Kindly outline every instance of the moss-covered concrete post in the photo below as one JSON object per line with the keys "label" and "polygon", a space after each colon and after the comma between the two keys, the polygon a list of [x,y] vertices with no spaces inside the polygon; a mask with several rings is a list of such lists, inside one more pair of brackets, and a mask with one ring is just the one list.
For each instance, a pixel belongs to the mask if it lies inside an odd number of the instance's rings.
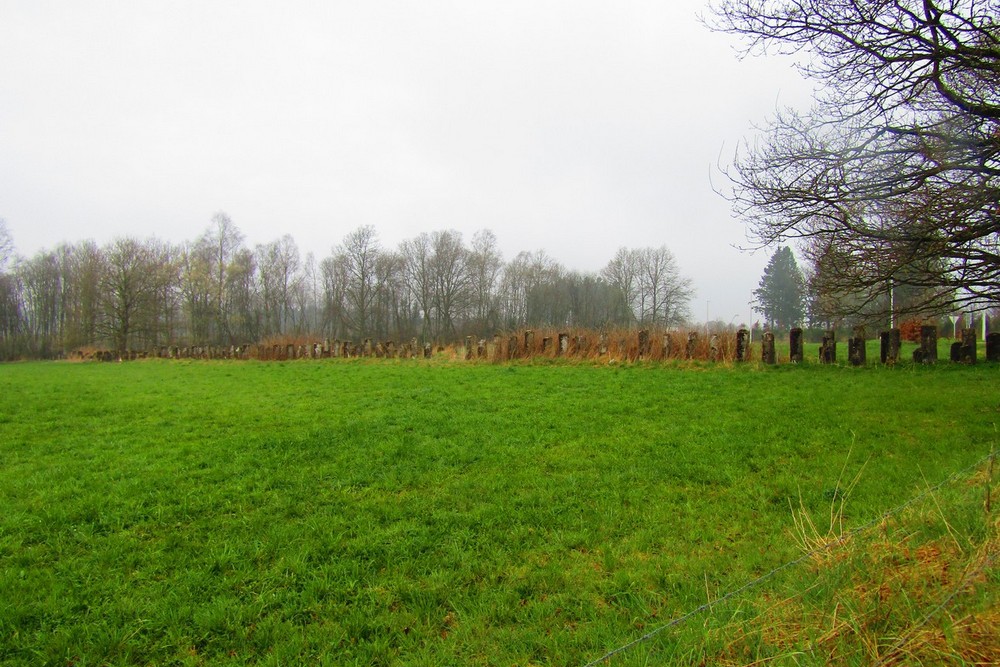
{"label": "moss-covered concrete post", "polygon": [[862,327],[855,328],[853,337],[848,340],[848,354],[849,363],[854,366],[864,366],[866,363],[866,342],[864,328]]}
{"label": "moss-covered concrete post", "polygon": [[836,345],[835,332],[831,330],[827,330],[823,336],[819,353],[821,363],[826,364],[832,364],[836,362]]}
{"label": "moss-covered concrete post", "polygon": [[638,355],[640,359],[648,357],[651,349],[650,343],[649,330],[640,330],[638,333]]}
{"label": "moss-covered concrete post", "polygon": [[776,364],[776,358],[774,334],[770,330],[763,333],[762,344],[762,359],[763,363],[771,365]]}
{"label": "moss-covered concrete post", "polygon": [[742,328],[737,331],[736,338],[735,360],[738,362],[742,362],[749,361],[749,352],[750,348],[749,343],[749,330]]}
{"label": "moss-covered concrete post", "polygon": [[915,356],[914,360],[924,364],[932,364],[936,363],[938,358],[937,347],[937,329],[936,325],[922,325],[920,331],[920,335],[919,360]]}
{"label": "moss-covered concrete post", "polygon": [[900,329],[894,328],[880,333],[880,360],[882,364],[892,365],[898,362],[901,343]]}
{"label": "moss-covered concrete post", "polygon": [[801,363],[804,358],[803,330],[797,327],[790,330],[789,335],[790,361],[793,363]]}
{"label": "moss-covered concrete post", "polygon": [[689,332],[688,337],[686,348],[686,359],[692,359],[695,353],[698,341],[698,332]]}
{"label": "moss-covered concrete post", "polygon": [[986,338],[986,360],[990,362],[1000,362],[1000,332],[994,332],[988,334]]}
{"label": "moss-covered concrete post", "polygon": [[966,328],[962,330],[961,349],[961,363],[972,364],[977,364],[977,350],[975,329],[971,328]]}

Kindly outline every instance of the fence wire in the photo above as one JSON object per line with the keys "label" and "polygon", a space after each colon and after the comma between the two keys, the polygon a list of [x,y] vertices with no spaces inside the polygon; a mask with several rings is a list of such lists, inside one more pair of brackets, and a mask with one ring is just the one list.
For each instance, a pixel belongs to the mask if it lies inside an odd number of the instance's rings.
{"label": "fence wire", "polygon": [[[853,537],[880,524],[884,521],[923,499],[950,483],[965,476],[986,462],[996,457],[998,452],[992,451],[970,465],[951,474],[933,486],[929,486],[925,490],[902,503],[878,515],[871,520],[842,534],[838,538],[806,552],[799,557],[776,567],[770,571],[714,600],[709,601],[690,611],[657,627],[629,642],[609,651],[593,661],[587,663],[582,667],[596,667],[629,650],[650,640],[665,631],[683,624],[692,618],[725,603],[781,573],[833,548],[841,545]],[[928,617],[925,622],[946,606],[960,590],[956,588]],[[993,562],[992,554],[986,562]]]}

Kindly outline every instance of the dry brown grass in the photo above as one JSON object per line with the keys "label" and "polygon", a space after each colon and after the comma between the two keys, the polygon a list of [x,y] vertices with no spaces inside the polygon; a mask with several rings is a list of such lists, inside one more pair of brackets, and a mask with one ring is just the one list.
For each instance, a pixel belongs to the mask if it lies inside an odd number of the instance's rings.
{"label": "dry brown grass", "polygon": [[[800,506],[795,512],[795,537],[810,556],[808,576],[814,582],[784,597],[762,597],[756,601],[760,612],[751,620],[714,629],[710,641],[720,648],[704,663],[746,667],[752,665],[1000,665],[1000,595],[997,584],[997,562],[1000,555],[1000,519],[986,509],[990,502],[988,490],[980,518],[981,540],[972,540],[947,519],[948,505],[942,505],[933,492],[918,509],[907,508],[900,516],[884,521],[866,534],[845,534],[841,518],[844,502],[831,504],[830,516],[819,522]],[[974,499],[992,484],[992,470],[986,467],[966,482],[966,492]],[[936,524],[936,537],[926,538],[930,524]],[[824,522],[828,523],[827,530],[816,530]]]}
{"label": "dry brown grass", "polygon": [[[678,330],[648,329],[648,346],[640,347],[640,330],[630,329],[591,330],[572,328],[541,328],[508,332],[484,339],[473,339],[471,359],[501,363],[514,360],[563,358],[571,362],[576,361],[592,363],[618,363],[679,361],[731,363],[735,360],[736,332],[707,332],[703,330]],[[448,346],[446,355],[456,359],[466,359],[465,341]],[[559,346],[560,333],[568,337],[567,349],[564,353]],[[692,331],[697,336],[688,352],[689,335]],[[485,354],[478,355],[480,341],[485,341]],[[712,348],[713,336],[716,350],[713,358]]]}

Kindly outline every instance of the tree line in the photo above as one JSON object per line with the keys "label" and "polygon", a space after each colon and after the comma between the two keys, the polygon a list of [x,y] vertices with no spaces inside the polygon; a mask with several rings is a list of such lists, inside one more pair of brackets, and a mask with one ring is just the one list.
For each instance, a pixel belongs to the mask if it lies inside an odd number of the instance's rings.
{"label": "tree line", "polygon": [[690,279],[681,275],[674,255],[666,248],[620,249],[601,272],[585,273],[567,269],[543,251],[523,252],[506,261],[491,230],[479,231],[468,244],[457,230],[420,233],[391,249],[383,246],[374,227],[362,226],[348,233],[326,258],[303,253],[290,235],[250,247],[230,216],[220,211],[198,239],[175,245],[156,238],[120,237],[100,247],[93,240],[62,244],[28,258],[18,257],[5,224],[0,219],[0,358],[52,358],[76,349],[146,350],[165,345],[238,345],[291,337],[447,342],[469,335],[485,335],[507,330],[552,326],[580,328],[678,326],[687,320],[694,291]]}

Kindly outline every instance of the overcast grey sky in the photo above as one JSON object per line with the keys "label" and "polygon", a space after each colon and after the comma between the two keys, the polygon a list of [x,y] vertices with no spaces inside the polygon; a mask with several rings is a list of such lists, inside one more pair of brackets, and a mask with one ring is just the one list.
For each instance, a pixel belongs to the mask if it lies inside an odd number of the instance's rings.
{"label": "overcast grey sky", "polygon": [[0,209],[21,255],[66,242],[93,239],[101,244],[124,234],[179,242],[199,237],[216,211],[227,211],[251,247],[290,232],[302,250],[323,259],[354,228],[371,223],[387,248],[426,230],[459,229],[468,242],[479,228],[493,229],[507,260],[522,250],[541,249],[572,270],[598,271],[620,247],[669,246],[698,291],[691,308],[696,319],[748,320],[750,299],[769,253],[742,254],[732,246],[746,243],[744,229],[712,187],[725,185],[715,168],[779,105],[805,106],[809,89],[785,59],[736,59],[734,38],[709,32],[698,22],[705,0],[514,2],[341,2],[177,1],[67,2],[0,0]]}

